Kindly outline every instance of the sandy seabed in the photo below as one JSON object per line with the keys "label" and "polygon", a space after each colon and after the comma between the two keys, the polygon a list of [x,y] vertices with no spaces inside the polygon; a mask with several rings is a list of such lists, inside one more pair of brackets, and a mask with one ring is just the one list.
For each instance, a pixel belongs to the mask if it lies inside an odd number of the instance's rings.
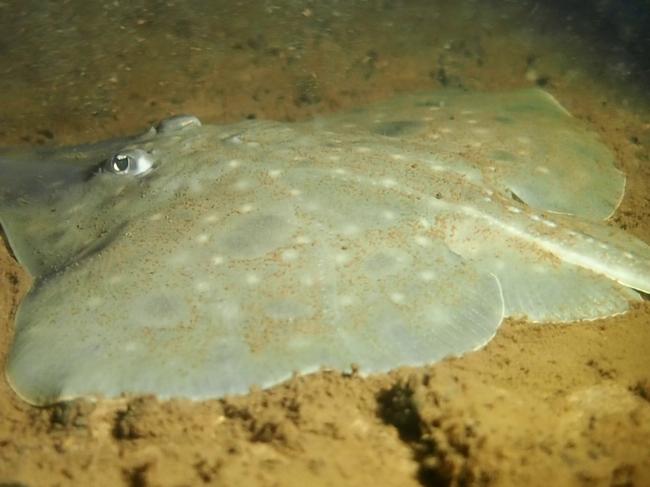
{"label": "sandy seabed", "polygon": [[[0,382],[0,486],[112,485],[149,486],[232,485],[258,486],[327,485],[509,485],[650,486],[650,305],[644,301],[622,317],[569,325],[534,325],[521,321],[504,322],[495,339],[482,350],[424,368],[406,368],[366,378],[353,374],[321,372],[243,396],[196,403],[181,399],[161,402],[152,397],[132,397],[91,402],[81,400],[38,409],[19,400],[4,381]],[[510,89],[538,84],[546,88],[614,150],[620,167],[628,176],[626,196],[611,222],[650,243],[650,111],[632,60],[618,47],[589,29],[590,21],[530,2],[273,2],[251,1],[139,3],[123,8],[114,3],[63,2],[51,11],[35,0],[15,5],[0,2],[0,146],[76,143],[133,133],[170,114],[193,113],[210,122],[226,122],[249,117],[296,120],[385,98],[393,93],[454,87],[485,90]],[[14,314],[31,281],[4,246],[0,246],[0,358],[4,359],[11,343]]]}

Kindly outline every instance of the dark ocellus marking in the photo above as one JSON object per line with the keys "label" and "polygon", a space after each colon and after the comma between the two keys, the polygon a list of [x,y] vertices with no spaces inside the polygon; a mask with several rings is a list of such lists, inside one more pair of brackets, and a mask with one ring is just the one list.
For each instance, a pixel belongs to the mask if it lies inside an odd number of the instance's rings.
{"label": "dark ocellus marking", "polygon": [[418,121],[393,121],[376,124],[373,128],[373,132],[376,134],[385,136],[394,137],[406,134],[411,134],[423,128],[424,124]]}

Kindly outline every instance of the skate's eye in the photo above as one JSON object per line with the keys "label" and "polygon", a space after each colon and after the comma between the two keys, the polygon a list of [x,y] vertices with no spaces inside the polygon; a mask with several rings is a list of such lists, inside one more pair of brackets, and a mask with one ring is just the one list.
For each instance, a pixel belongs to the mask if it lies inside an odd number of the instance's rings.
{"label": "skate's eye", "polygon": [[105,169],[109,172],[119,175],[140,175],[145,173],[153,167],[153,159],[150,153],[140,149],[132,149],[113,155],[105,164]]}

